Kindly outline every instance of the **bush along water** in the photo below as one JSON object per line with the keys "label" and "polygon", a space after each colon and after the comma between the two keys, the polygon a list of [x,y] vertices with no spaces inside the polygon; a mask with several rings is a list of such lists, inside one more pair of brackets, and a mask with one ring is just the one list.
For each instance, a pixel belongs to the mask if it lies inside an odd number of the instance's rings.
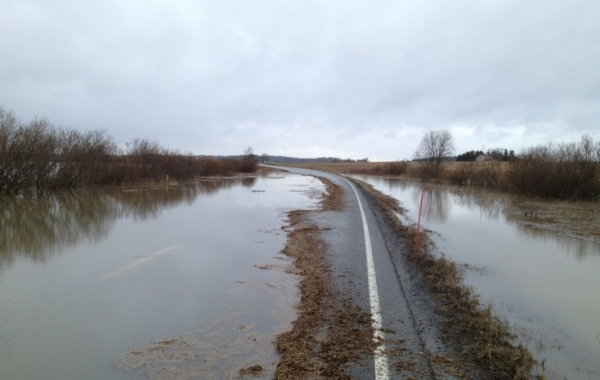
{"label": "bush along water", "polygon": [[[588,135],[583,135],[579,142],[563,143],[549,143],[525,149],[517,156],[511,156],[508,162],[495,161],[487,162],[461,162],[455,164],[453,170],[446,169],[440,172],[437,179],[460,185],[480,185],[510,192],[516,194],[546,198],[581,200],[600,200],[600,141],[596,142]],[[431,173],[426,172],[427,167],[419,167],[408,174],[426,180],[432,178]]]}
{"label": "bush along water", "polygon": [[600,141],[595,143],[589,135],[584,135],[579,142],[541,145],[524,150],[520,155],[518,160],[511,162],[504,176],[505,187],[510,190],[517,193],[551,198],[600,200]]}
{"label": "bush along water", "polygon": [[252,153],[240,159],[218,160],[214,158],[198,158],[192,154],[164,148],[159,143],[143,139],[136,139],[126,145],[124,150],[118,148],[112,136],[105,130],[80,131],[55,127],[46,119],[35,119],[26,124],[21,123],[12,112],[0,107],[0,194],[14,194],[26,191],[104,185],[112,185],[136,181],[172,179],[183,180],[209,175],[231,175],[237,172],[249,173],[257,170],[258,162]]}

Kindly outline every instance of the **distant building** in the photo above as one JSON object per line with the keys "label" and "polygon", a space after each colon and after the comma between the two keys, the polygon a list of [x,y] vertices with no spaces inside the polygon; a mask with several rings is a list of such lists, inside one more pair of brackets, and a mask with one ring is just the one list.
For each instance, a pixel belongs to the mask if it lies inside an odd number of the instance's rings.
{"label": "distant building", "polygon": [[490,156],[485,154],[481,154],[483,155],[479,155],[476,159],[476,162],[481,162],[494,161],[494,159]]}

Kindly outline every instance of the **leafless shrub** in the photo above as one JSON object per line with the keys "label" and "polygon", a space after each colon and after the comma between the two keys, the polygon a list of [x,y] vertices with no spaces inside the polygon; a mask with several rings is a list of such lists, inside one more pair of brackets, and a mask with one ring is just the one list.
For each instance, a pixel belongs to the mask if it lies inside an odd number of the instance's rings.
{"label": "leafless shrub", "polygon": [[42,189],[63,188],[99,184],[105,181],[110,170],[108,158],[115,153],[116,145],[105,130],[84,132],[73,130],[56,128],[48,120],[36,118],[27,124],[20,123],[13,114],[0,107],[0,194],[16,193],[29,189]]}
{"label": "leafless shrub", "polygon": [[45,188],[60,188],[104,184],[112,177],[111,173],[113,169],[109,158],[117,152],[116,144],[106,130],[96,130],[85,132],[74,130],[57,130],[56,135],[56,151],[51,177]]}
{"label": "leafless shrub", "polygon": [[490,187],[499,188],[503,186],[503,173],[502,162],[498,161],[491,161],[487,162],[477,163],[478,168],[472,176],[472,183],[475,184]]}
{"label": "leafless shrub", "polygon": [[471,184],[471,180],[475,171],[474,169],[475,163],[474,161],[470,161],[463,164],[456,170],[452,172],[448,175],[448,179],[452,184],[459,185],[467,185]]}
{"label": "leafless shrub", "polygon": [[562,143],[558,144],[550,143],[526,149],[520,154],[519,159],[510,163],[506,176],[506,186],[513,192],[542,197],[569,199],[600,199],[600,142],[596,142],[588,135],[584,135],[578,143]]}
{"label": "leafless shrub", "polygon": [[231,175],[235,173],[237,168],[237,160],[233,159],[224,159],[226,160],[222,160],[222,164],[221,168],[222,172],[218,174],[220,175]]}
{"label": "leafless shrub", "polygon": [[395,161],[397,162],[392,162],[386,163],[382,166],[381,170],[381,174],[384,175],[390,175],[399,176],[407,172],[408,165],[406,161]]}
{"label": "leafless shrub", "polygon": [[241,160],[218,161],[213,159],[198,159],[190,153],[166,149],[157,142],[144,139],[136,139],[128,143],[125,152],[119,151],[113,139],[106,130],[81,131],[54,127],[48,120],[36,118],[27,124],[23,124],[17,119],[12,111],[6,111],[0,105],[0,194],[12,194],[30,190],[68,188],[149,180],[163,181],[168,177],[177,180],[191,179],[201,175],[229,175],[239,172],[249,173],[257,170],[257,161],[251,152]]}
{"label": "leafless shrub", "polygon": [[256,172],[256,171],[258,167],[258,162],[254,155],[246,155],[246,156],[239,160],[236,164],[236,170],[237,172],[246,173],[251,173]]}
{"label": "leafless shrub", "polygon": [[408,171],[410,177],[414,178],[418,178],[424,181],[428,181],[434,178],[444,178],[444,169],[441,165],[438,167],[427,165],[422,165],[418,166],[410,167]]}
{"label": "leafless shrub", "polygon": [[223,165],[221,161],[214,158],[204,157],[197,160],[198,170],[198,174],[201,176],[213,176],[220,175],[223,171]]}

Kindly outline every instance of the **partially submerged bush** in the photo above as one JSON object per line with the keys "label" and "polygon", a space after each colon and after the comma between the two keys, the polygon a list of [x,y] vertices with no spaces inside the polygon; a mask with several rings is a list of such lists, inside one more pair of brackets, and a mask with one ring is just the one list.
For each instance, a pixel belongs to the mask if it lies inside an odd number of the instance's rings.
{"label": "partially submerged bush", "polygon": [[399,176],[407,172],[408,164],[406,161],[395,161],[397,162],[392,162],[386,163],[382,166],[381,170],[381,174],[386,175],[390,175]]}
{"label": "partially submerged bush", "polygon": [[482,185],[525,195],[550,198],[600,200],[600,141],[596,142],[588,135],[584,135],[579,142],[541,145],[523,150],[518,158],[510,155],[508,162],[493,161],[485,162],[454,163],[455,170],[450,169],[444,172],[436,173],[426,166],[411,168],[409,176],[426,180],[437,178],[458,185]]}
{"label": "partially submerged bush", "polygon": [[523,194],[545,197],[568,199],[585,199],[596,200],[600,199],[600,142],[596,142],[588,135],[584,135],[578,143],[565,143],[557,144],[549,143],[524,150],[520,155],[518,160],[511,163],[506,174],[506,185],[511,191]]}
{"label": "partially submerged bush", "polygon": [[0,106],[0,194],[9,194],[32,188],[64,188],[99,184],[107,181],[113,168],[110,157],[115,154],[117,149],[113,139],[105,130],[82,132],[76,130],[55,128],[47,119],[35,119],[27,124],[20,123],[12,112],[7,112]]}
{"label": "partially submerged bush", "polygon": [[57,128],[45,119],[35,119],[26,125],[19,122],[13,112],[5,111],[0,105],[0,194],[12,194],[32,189],[48,189],[69,188],[148,180],[164,180],[168,177],[177,180],[184,180],[206,175],[231,175],[237,172],[249,173],[257,171],[257,161],[253,155],[247,155],[239,160],[218,160],[210,158],[199,159],[191,154],[164,148],[157,142],[141,139],[136,139],[129,143],[124,152],[118,149],[112,136],[105,130],[95,130],[84,132],[72,129]]}

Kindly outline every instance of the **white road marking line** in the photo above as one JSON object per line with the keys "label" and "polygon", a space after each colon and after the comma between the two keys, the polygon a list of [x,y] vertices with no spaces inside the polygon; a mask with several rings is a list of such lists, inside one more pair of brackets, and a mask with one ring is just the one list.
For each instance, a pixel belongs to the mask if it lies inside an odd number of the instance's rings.
{"label": "white road marking line", "polygon": [[387,356],[384,351],[385,348],[383,343],[384,335],[382,331],[382,320],[375,271],[374,262],[371,245],[371,241],[367,222],[363,207],[356,189],[348,179],[341,177],[350,185],[356,196],[360,210],[363,224],[367,262],[368,276],[368,281],[372,319],[373,337],[373,342],[380,342],[375,351],[375,379],[380,380],[386,380],[390,378]]}
{"label": "white road marking line", "polygon": [[122,267],[112,272],[105,274],[101,279],[107,279],[115,276],[119,274],[135,267],[153,259],[159,256],[175,249],[181,245],[177,244],[166,248],[162,250],[140,259],[132,263]]}

